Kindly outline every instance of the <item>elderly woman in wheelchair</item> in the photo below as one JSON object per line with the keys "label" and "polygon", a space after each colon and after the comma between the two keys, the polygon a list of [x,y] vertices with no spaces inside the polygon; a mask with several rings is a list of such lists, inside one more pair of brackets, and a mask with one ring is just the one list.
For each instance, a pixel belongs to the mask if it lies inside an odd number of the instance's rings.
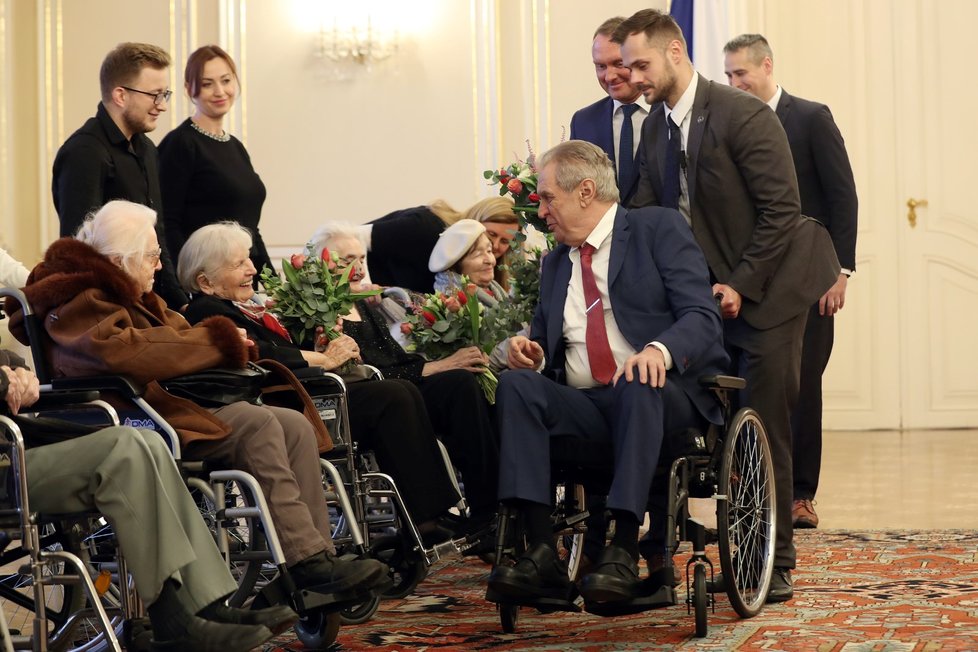
{"label": "elderly woman in wheelchair", "polygon": [[[333,340],[324,352],[301,349],[273,315],[255,300],[252,284],[256,271],[249,257],[252,239],[248,230],[232,221],[203,226],[192,234],[180,252],[178,274],[181,284],[193,297],[185,313],[190,323],[199,323],[216,316],[228,317],[255,342],[261,358],[275,360],[294,370],[315,367],[330,371],[351,360],[360,362],[359,347],[353,339],[345,335]],[[347,383],[348,409],[353,437],[363,447],[373,451],[381,470],[390,474],[397,484],[409,513],[427,540],[452,535],[436,524],[461,499],[442,459],[421,394],[413,384],[400,378],[368,382]]]}
{"label": "elderly woman in wheelchair", "polygon": [[[250,473],[259,482],[278,532],[289,574],[298,588],[314,587],[319,594],[367,589],[386,581],[386,567],[375,560],[344,560],[335,556],[318,460],[317,442],[311,425],[300,412],[239,401],[207,409],[163,390],[159,381],[218,367],[241,368],[246,364],[252,343],[241,330],[225,317],[214,317],[193,328],[181,314],[170,311],[152,290],[154,274],[160,267],[154,210],[126,201],[111,201],[88,218],[74,238],[63,238],[50,245],[42,262],[34,269],[24,291],[43,327],[44,351],[50,371],[57,376],[124,375],[145,388],[144,399],[177,430],[185,459],[213,460]],[[12,333],[22,341],[27,340],[20,308],[9,304]]]}
{"label": "elderly woman in wheelchair", "polygon": [[[212,650],[216,652],[251,649],[292,624],[299,617],[285,605],[250,611],[227,607],[224,601],[237,587],[161,436],[121,426],[28,450],[26,454],[28,500],[33,511],[54,515],[93,510],[101,512],[112,526],[132,574],[138,594],[147,606],[153,633],[153,650]],[[0,395],[10,415],[31,407],[39,399],[38,380],[16,355],[0,349]],[[1,479],[9,468],[0,469]]]}

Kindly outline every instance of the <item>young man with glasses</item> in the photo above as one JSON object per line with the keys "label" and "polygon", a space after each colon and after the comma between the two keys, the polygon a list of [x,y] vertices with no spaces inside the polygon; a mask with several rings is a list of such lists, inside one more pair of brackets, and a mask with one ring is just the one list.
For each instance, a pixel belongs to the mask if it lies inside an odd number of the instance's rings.
{"label": "young man with glasses", "polygon": [[[155,145],[145,134],[155,129],[161,113],[166,112],[171,94],[168,71],[171,61],[167,52],[153,44],[121,43],[105,57],[100,70],[101,99],[96,114],[62,144],[54,162],[52,190],[54,203],[59,215],[61,236],[73,236],[88,214],[112,199],[125,199],[146,205],[161,213],[161,197],[158,173],[158,157]],[[180,288],[166,247],[162,220],[158,220],[156,227],[161,248],[162,269],[157,275],[155,289],[166,301],[170,309],[179,310],[187,303],[187,297]]]}

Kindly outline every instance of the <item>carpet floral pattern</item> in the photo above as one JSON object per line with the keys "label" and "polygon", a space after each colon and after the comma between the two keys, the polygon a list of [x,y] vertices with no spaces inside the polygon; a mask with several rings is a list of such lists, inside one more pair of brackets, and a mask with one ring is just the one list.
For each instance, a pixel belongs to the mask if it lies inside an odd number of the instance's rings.
{"label": "carpet floral pattern", "polygon": [[[824,652],[942,652],[978,650],[978,531],[871,531],[867,532],[797,531],[798,568],[794,574],[796,598],[782,605],[769,605],[757,618],[739,620],[724,596],[719,597],[715,613],[710,613],[708,637],[693,639],[693,621],[684,604],[632,616],[607,619],[583,613],[540,614],[534,611],[521,610],[516,633],[503,635],[494,605],[483,601],[488,567],[474,560],[440,562],[411,597],[383,603],[371,622],[341,629],[335,650],[661,650],[677,648],[688,650],[772,650]],[[303,646],[287,635],[266,650],[303,650]],[[682,587],[679,600],[686,598]]]}

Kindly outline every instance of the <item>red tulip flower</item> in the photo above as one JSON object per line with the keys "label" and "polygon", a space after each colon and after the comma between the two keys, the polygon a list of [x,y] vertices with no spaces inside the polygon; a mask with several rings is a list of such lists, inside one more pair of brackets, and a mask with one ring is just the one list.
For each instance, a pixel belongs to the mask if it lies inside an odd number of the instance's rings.
{"label": "red tulip flower", "polygon": [[402,334],[406,335],[410,335],[413,331],[413,327],[411,323],[405,322],[400,323],[400,330]]}
{"label": "red tulip flower", "polygon": [[507,189],[511,192],[515,194],[520,194],[523,190],[523,184],[517,179],[513,178],[508,181],[506,185]]}
{"label": "red tulip flower", "polygon": [[331,260],[331,255],[329,249],[326,247],[324,247],[321,253],[321,260],[323,261],[327,261]]}
{"label": "red tulip flower", "polygon": [[458,302],[462,305],[466,305],[468,301],[468,297],[465,292],[459,290],[457,294]]}
{"label": "red tulip flower", "polygon": [[423,310],[422,313],[423,318],[427,321],[429,325],[433,325],[436,321],[436,316],[431,312],[427,310]]}
{"label": "red tulip flower", "polygon": [[307,257],[303,254],[293,254],[290,259],[292,266],[296,269],[301,269]]}
{"label": "red tulip flower", "polygon": [[528,201],[535,203],[539,203],[540,199],[540,196],[536,193],[530,193],[528,197]]}

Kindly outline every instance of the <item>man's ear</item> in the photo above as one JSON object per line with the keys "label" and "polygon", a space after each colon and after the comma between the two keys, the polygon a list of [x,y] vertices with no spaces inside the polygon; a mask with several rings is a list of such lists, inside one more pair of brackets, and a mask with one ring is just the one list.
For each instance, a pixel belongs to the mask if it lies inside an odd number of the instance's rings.
{"label": "man's ear", "polygon": [[126,103],[126,95],[127,91],[123,88],[117,85],[112,91],[110,98],[110,102],[115,105],[121,108],[124,108]]}
{"label": "man's ear", "polygon": [[578,185],[578,190],[581,206],[585,207],[593,201],[596,195],[596,187],[595,183],[592,179],[586,178]]}

